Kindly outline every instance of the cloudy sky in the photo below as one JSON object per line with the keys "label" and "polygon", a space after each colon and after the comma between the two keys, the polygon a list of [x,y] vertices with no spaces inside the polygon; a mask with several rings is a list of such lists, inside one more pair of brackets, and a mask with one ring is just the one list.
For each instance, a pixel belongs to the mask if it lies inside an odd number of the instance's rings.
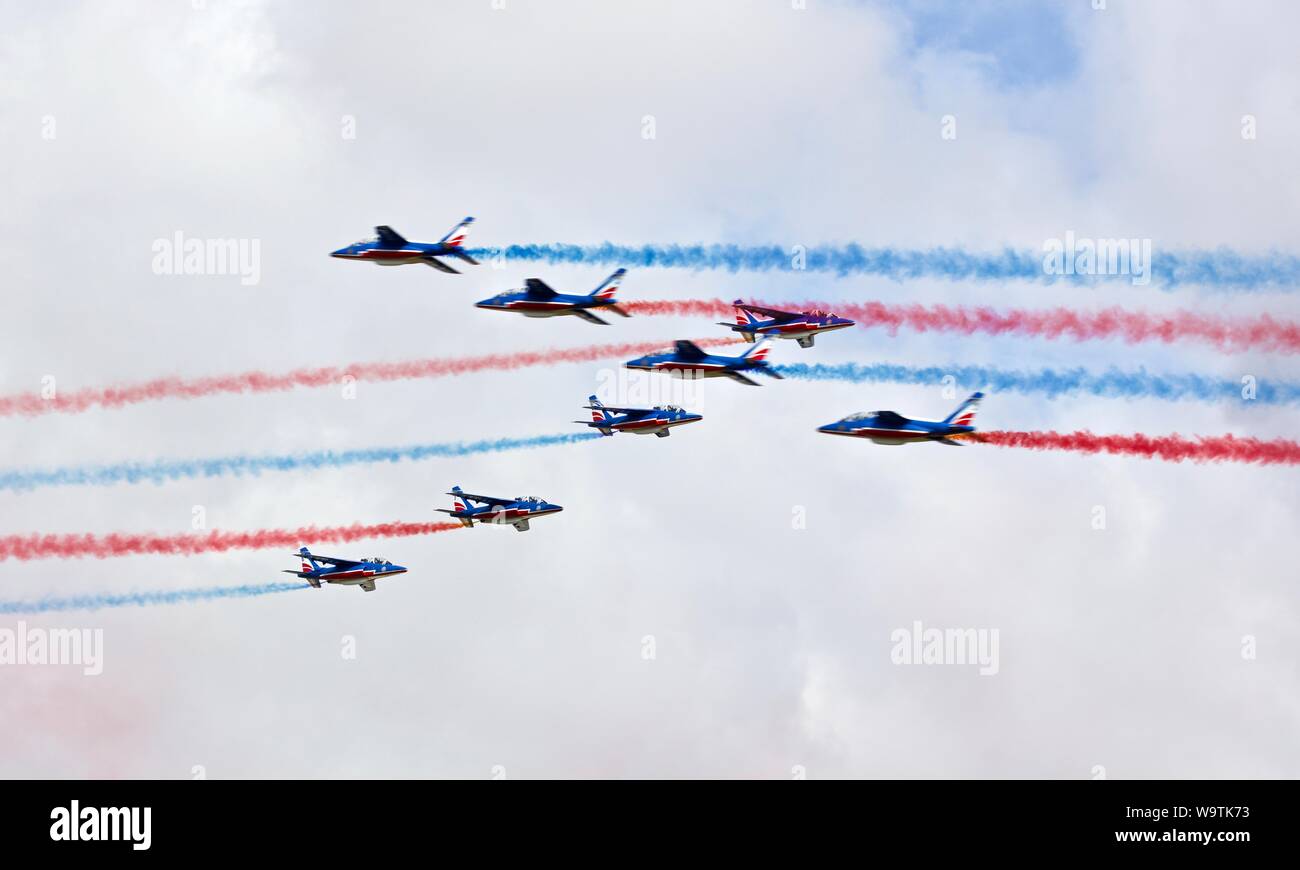
{"label": "cloudy sky", "polygon": [[[447,489],[544,496],[567,509],[522,535],[502,527],[317,548],[341,556],[380,554],[413,569],[370,595],[342,587],[220,602],[25,616],[28,627],[102,628],[105,672],[90,678],[74,667],[0,666],[1,775],[98,777],[638,777],[1300,777],[1295,471],[992,449],[888,448],[816,435],[815,426],[874,407],[934,420],[956,404],[941,387],[783,381],[756,388],[710,381],[691,397],[707,420],[663,440],[626,436],[540,450],[307,472],[0,493],[2,532],[188,532],[197,506],[212,530],[435,520]],[[477,310],[470,303],[538,275],[561,290],[590,291],[608,267],[509,263],[453,275],[334,261],[325,254],[388,223],[412,239],[437,239],[464,214],[478,216],[471,242],[825,244],[1037,250],[1059,236],[1149,238],[1160,249],[1298,250],[1300,118],[1294,38],[1300,10],[1286,2],[853,3],[473,0],[439,3],[11,3],[0,38],[1,256],[7,312],[0,393],[33,393],[51,376],[61,391],[148,379],[720,335],[710,319],[632,318],[602,329],[574,319],[534,320]],[[355,399],[332,387],[0,420],[3,469],[416,444],[570,432],[586,396],[616,375],[614,359],[448,379],[359,384]],[[632,269],[620,294],[628,299],[758,298],[1176,310],[1297,317],[1293,294],[1195,287],[888,280],[879,276]],[[773,350],[773,361],[1109,368],[1296,380],[1294,359],[1209,348],[856,330]],[[979,420],[987,428],[1294,436],[1290,406],[1005,394],[990,395]],[[0,562],[2,600],[274,582],[297,563],[283,549],[200,556]],[[922,625],[999,631],[999,671],[891,663],[892,631]],[[156,275],[153,244],[175,236],[258,240],[261,277]]]}

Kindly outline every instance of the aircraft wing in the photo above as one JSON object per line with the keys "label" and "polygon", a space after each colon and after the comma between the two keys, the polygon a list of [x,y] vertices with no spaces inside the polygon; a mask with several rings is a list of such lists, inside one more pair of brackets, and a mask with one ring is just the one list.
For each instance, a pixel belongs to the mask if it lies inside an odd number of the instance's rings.
{"label": "aircraft wing", "polygon": [[686,361],[697,360],[704,359],[707,355],[700,347],[693,342],[688,340],[676,340],[674,345],[677,356]]}
{"label": "aircraft wing", "polygon": [[734,304],[737,308],[770,317],[780,322],[783,322],[795,320],[804,315],[800,313],[789,312],[736,302]]}
{"label": "aircraft wing", "polygon": [[482,504],[491,505],[505,505],[512,504],[517,500],[512,498],[500,498],[482,495],[478,495],[461,492],[461,493],[448,492],[447,495],[459,496],[463,499],[473,500]]}
{"label": "aircraft wing", "polygon": [[724,375],[743,384],[755,386],[761,386],[757,382],[738,372],[734,371],[728,371]]}
{"label": "aircraft wing", "polygon": [[549,299],[554,297],[559,294],[552,288],[540,279],[534,278],[528,278],[525,282],[525,287],[530,298],[541,299]]}
{"label": "aircraft wing", "polygon": [[[643,417],[654,412],[650,409],[626,408],[607,406],[598,406],[588,405],[583,407],[590,410],[601,410],[616,414],[624,414],[631,415],[635,417]],[[578,421],[581,422],[589,422],[587,421]]]}
{"label": "aircraft wing", "polygon": [[425,257],[421,261],[431,267],[444,272],[454,274],[460,274],[460,272],[433,257]]}
{"label": "aircraft wing", "polygon": [[362,590],[366,592],[370,592],[376,589],[375,579],[371,578],[362,581],[359,585]]}
{"label": "aircraft wing", "polygon": [[959,442],[951,440],[945,437],[943,438],[933,439],[938,443],[950,446],[963,447],[964,445]]}
{"label": "aircraft wing", "polygon": [[403,247],[407,244],[407,240],[389,226],[379,226],[375,228],[375,232],[382,245],[386,247],[399,248]]}
{"label": "aircraft wing", "polygon": [[600,318],[589,311],[582,309],[574,309],[573,313],[578,316],[587,321],[599,325],[609,325],[608,322]]}
{"label": "aircraft wing", "polygon": [[[347,568],[354,567],[361,564],[361,561],[350,560],[334,557],[322,556],[312,553],[309,557],[315,561],[334,565],[339,568]],[[292,555],[304,558],[299,552]]]}

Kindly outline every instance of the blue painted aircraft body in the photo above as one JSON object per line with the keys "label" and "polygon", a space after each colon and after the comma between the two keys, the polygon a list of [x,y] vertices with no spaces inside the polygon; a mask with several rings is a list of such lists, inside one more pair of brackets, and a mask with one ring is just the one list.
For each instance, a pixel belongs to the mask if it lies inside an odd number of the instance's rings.
{"label": "blue painted aircraft body", "polygon": [[615,295],[627,270],[619,268],[589,294],[564,294],[556,291],[538,278],[528,278],[523,289],[506,291],[475,304],[478,308],[519,313],[529,317],[548,317],[573,315],[598,325],[608,325],[608,322],[597,316],[594,311],[607,310],[625,317],[631,316],[618,306]]}
{"label": "blue painted aircraft body", "polygon": [[668,437],[673,427],[700,421],[703,417],[672,405],[659,406],[649,409],[622,408],[605,406],[592,394],[586,407],[592,411],[592,421],[574,421],[598,430],[605,436],[611,436],[618,432],[626,432],[636,434],[653,434],[659,437]]}
{"label": "blue painted aircraft body", "polygon": [[984,395],[978,391],[963,402],[955,411],[942,421],[923,421],[906,418],[892,411],[878,411],[851,415],[839,421],[819,427],[818,431],[829,434],[865,438],[882,445],[897,445],[925,441],[931,441],[951,446],[962,446],[952,438],[977,431],[973,424],[977,408]]}
{"label": "blue painted aircraft body", "polygon": [[[760,335],[796,340],[802,348],[813,347],[816,335],[853,326],[856,321],[819,310],[800,312],[790,312],[746,304],[738,298],[734,303],[736,311],[736,320],[735,324],[719,323],[741,334],[747,341],[754,342]],[[763,320],[754,315],[762,315]]]}
{"label": "blue painted aircraft body", "polygon": [[474,221],[474,217],[466,217],[436,243],[410,242],[387,225],[376,227],[374,237],[361,240],[331,253],[331,257],[374,263],[387,266],[413,264],[423,264],[447,273],[459,274],[458,270],[440,261],[439,257],[450,257],[475,265],[479,262],[464,251],[462,247],[470,226]]}
{"label": "blue painted aircraft body", "polygon": [[674,343],[674,351],[647,355],[627,362],[623,365],[630,369],[666,372],[673,376],[687,378],[701,378],[726,377],[747,385],[758,386],[757,382],[746,376],[745,372],[760,372],[779,379],[781,375],[770,367],[766,360],[770,347],[765,338],[736,358],[708,354],[691,341],[679,340]]}
{"label": "blue painted aircraft body", "polygon": [[307,580],[314,588],[321,588],[322,582],[341,585],[359,585],[363,591],[374,591],[376,580],[405,573],[408,569],[377,557],[372,559],[350,560],[311,554],[307,547],[302,547],[298,554],[302,560],[301,570],[295,571],[286,569],[283,573],[290,573]]}
{"label": "blue painted aircraft body", "polygon": [[463,526],[470,527],[475,523],[506,524],[512,525],[520,532],[529,530],[529,520],[562,512],[562,507],[534,497],[519,497],[511,499],[465,493],[458,485],[446,494],[454,496],[454,510],[436,509],[437,511],[449,514],[460,521]]}

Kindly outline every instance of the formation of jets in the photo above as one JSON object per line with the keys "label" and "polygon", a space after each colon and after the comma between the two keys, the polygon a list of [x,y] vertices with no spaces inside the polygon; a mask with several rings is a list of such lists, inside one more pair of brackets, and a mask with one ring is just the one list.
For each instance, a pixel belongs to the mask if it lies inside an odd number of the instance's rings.
{"label": "formation of jets", "polygon": [[[669,351],[645,355],[623,363],[627,369],[664,372],[680,378],[728,378],[753,387],[760,384],[747,375],[757,373],[780,379],[782,375],[769,365],[770,339],[794,339],[802,349],[813,347],[817,335],[852,327],[856,322],[823,310],[788,311],[736,301],[734,323],[719,323],[754,345],[735,357],[707,353],[691,340],[677,340]],[[975,431],[974,417],[984,393],[976,392],[942,421],[913,420],[890,410],[855,414],[817,428],[822,433],[866,439],[877,445],[898,445],[925,441],[960,447],[958,439]],[[528,317],[575,316],[597,325],[610,325],[595,312],[605,311],[629,318],[615,298],[627,269],[619,268],[588,294],[561,294],[539,278],[527,278],[522,289],[508,290],[475,304],[480,309],[520,313]],[[375,227],[375,236],[331,252],[332,257],[389,265],[422,264],[447,273],[458,274],[443,258],[479,265],[462,245],[475,218],[468,216],[436,243],[410,242],[388,226]],[[435,509],[456,518],[464,527],[487,523],[513,526],[519,531],[529,531],[531,520],[561,512],[563,507],[535,497],[502,498],[466,493],[456,485],[447,494],[454,497],[453,509]],[[703,416],[673,405],[636,408],[606,406],[593,394],[584,407],[591,411],[591,420],[574,421],[609,437],[617,433],[646,434],[667,438],[675,427],[701,421]],[[301,570],[289,571],[318,589],[324,584],[355,585],[372,592],[378,579],[405,573],[408,569],[379,558],[353,560],[314,555],[305,546],[299,550]]]}

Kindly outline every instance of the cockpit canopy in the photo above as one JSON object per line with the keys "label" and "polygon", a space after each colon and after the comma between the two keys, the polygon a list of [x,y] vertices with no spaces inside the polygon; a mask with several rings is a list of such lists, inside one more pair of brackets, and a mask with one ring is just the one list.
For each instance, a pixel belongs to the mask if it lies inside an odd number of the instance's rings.
{"label": "cockpit canopy", "polygon": [[658,405],[653,408],[656,410],[674,412],[678,412],[682,411],[682,408],[678,406],[669,404],[670,405]]}
{"label": "cockpit canopy", "polygon": [[887,425],[902,426],[911,421],[892,411],[882,410],[870,412],[860,412],[844,418],[843,422],[856,422],[866,420],[873,420],[880,425]]}

